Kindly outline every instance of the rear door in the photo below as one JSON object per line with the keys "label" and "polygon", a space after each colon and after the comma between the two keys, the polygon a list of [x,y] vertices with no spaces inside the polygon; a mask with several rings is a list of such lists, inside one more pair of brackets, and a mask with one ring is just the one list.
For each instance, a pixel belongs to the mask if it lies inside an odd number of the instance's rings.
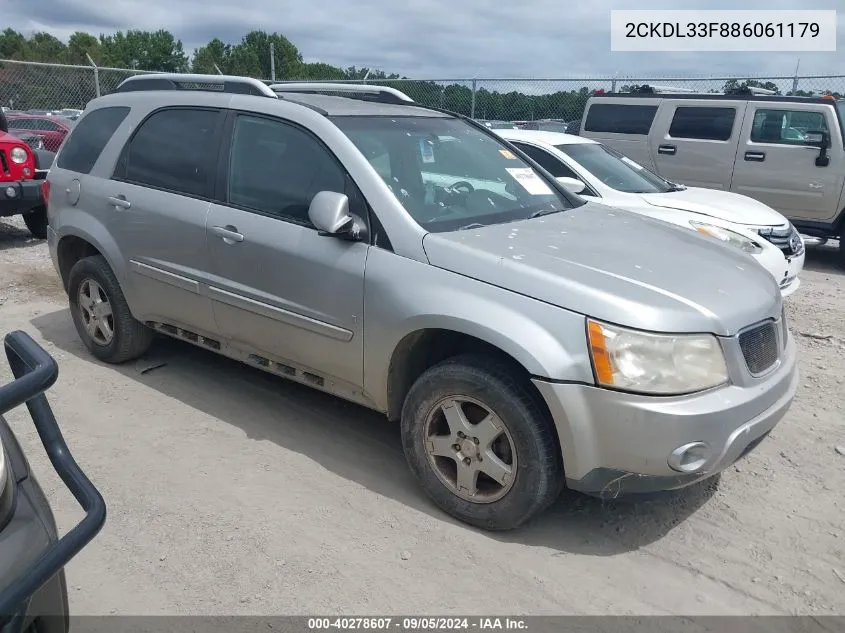
{"label": "rear door", "polygon": [[111,179],[95,181],[97,191],[92,193],[109,235],[115,240],[127,270],[127,285],[135,318],[181,327],[200,335],[213,336],[217,334],[207,288],[211,267],[206,241],[206,219],[208,215],[224,115],[220,109],[192,107],[167,107],[155,111],[142,121],[123,148]]}
{"label": "rear door", "polygon": [[583,137],[597,140],[653,170],[655,166],[649,147],[649,134],[656,123],[655,118],[662,98],[656,97],[615,97],[611,99],[596,99],[589,102],[580,133]]}
{"label": "rear door", "polygon": [[[791,219],[823,222],[833,220],[839,212],[839,201],[845,179],[845,150],[839,122],[832,107],[820,103],[766,102],[750,102],[741,136],[731,190],[757,199],[772,207]],[[819,148],[807,146],[803,140],[805,132],[822,131],[829,133],[831,146],[827,152],[831,162],[826,166],[816,166]]]}
{"label": "rear door", "polygon": [[666,99],[661,105],[651,132],[649,145],[655,168],[660,175],[671,181],[691,186],[725,190],[730,188],[738,142],[748,102],[743,100],[691,99]]}

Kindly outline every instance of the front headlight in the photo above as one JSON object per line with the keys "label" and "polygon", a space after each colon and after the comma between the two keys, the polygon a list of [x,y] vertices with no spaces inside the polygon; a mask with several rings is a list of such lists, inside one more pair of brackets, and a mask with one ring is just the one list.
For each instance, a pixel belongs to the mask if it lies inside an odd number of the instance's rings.
{"label": "front headlight", "polygon": [[725,228],[695,221],[690,221],[690,223],[695,230],[700,233],[717,239],[734,246],[745,252],[753,255],[761,253],[764,249],[760,245],[743,235]]}
{"label": "front headlight", "polygon": [[716,337],[710,334],[657,334],[633,330],[588,319],[588,331],[589,345],[597,382],[601,386],[627,391],[658,395],[678,395],[702,391],[726,383],[728,379],[727,368],[722,350]]}
{"label": "front headlight", "polygon": [[22,164],[26,162],[28,157],[26,150],[20,147],[14,147],[10,153],[11,159],[14,163],[18,164]]}

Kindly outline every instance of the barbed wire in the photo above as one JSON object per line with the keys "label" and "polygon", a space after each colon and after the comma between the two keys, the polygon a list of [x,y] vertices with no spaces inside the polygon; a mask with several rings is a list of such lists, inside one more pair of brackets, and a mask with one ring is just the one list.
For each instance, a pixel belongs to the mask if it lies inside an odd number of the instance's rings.
{"label": "barbed wire", "polygon": [[[664,86],[699,92],[721,93],[731,84],[741,84],[749,80],[782,94],[812,95],[845,93],[845,75],[787,76],[737,76],[641,77],[616,75],[603,77],[531,78],[392,79],[367,80],[367,83],[390,86],[403,91],[421,105],[439,107],[482,119],[513,121],[548,119],[568,121],[579,120],[589,97],[597,92],[627,91],[641,85]],[[0,105],[12,110],[82,108],[93,98],[113,92],[123,80],[133,75],[149,73],[154,71],[75,65],[68,65],[0,59]],[[353,83],[362,80],[344,80]]]}

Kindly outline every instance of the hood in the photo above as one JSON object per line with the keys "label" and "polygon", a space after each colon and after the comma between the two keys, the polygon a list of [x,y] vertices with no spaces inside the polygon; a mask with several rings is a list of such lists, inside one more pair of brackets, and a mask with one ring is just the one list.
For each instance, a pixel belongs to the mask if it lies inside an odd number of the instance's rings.
{"label": "hood", "polygon": [[707,332],[728,336],[763,319],[779,317],[782,301],[780,291],[773,277],[749,255],[680,227],[629,212],[590,203],[581,207],[534,219],[446,233],[428,233],[422,242],[432,265],[585,315],[630,327],[659,332]]}
{"label": "hood", "polygon": [[25,143],[20,137],[10,133],[0,130],[0,143]]}
{"label": "hood", "polygon": [[788,223],[785,217],[770,207],[752,198],[734,193],[725,191],[691,187],[681,191],[664,193],[638,194],[649,204],[656,207],[681,210],[712,217],[739,224],[759,226],[782,226]]}

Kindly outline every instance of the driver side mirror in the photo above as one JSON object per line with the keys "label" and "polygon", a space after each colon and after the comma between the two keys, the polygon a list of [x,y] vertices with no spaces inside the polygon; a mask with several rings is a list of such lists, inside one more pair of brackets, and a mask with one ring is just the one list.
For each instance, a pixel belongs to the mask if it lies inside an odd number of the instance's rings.
{"label": "driver side mirror", "polygon": [[357,239],[357,229],[354,217],[349,213],[349,201],[346,195],[331,191],[321,191],[315,195],[310,204],[308,214],[310,221],[317,229],[319,235],[341,237],[349,239]]}
{"label": "driver side mirror", "polygon": [[816,147],[820,149],[826,149],[830,147],[830,138],[826,131],[809,131],[805,133],[804,144],[809,146]]}
{"label": "driver side mirror", "polygon": [[568,191],[576,195],[582,193],[586,188],[586,184],[580,180],[574,178],[566,177],[556,177],[557,182],[564,186]]}
{"label": "driver side mirror", "polygon": [[815,147],[819,149],[819,154],[816,159],[815,164],[819,167],[825,167],[829,165],[830,161],[827,151],[831,144],[829,134],[825,131],[813,130],[805,133],[804,145],[811,147]]}

